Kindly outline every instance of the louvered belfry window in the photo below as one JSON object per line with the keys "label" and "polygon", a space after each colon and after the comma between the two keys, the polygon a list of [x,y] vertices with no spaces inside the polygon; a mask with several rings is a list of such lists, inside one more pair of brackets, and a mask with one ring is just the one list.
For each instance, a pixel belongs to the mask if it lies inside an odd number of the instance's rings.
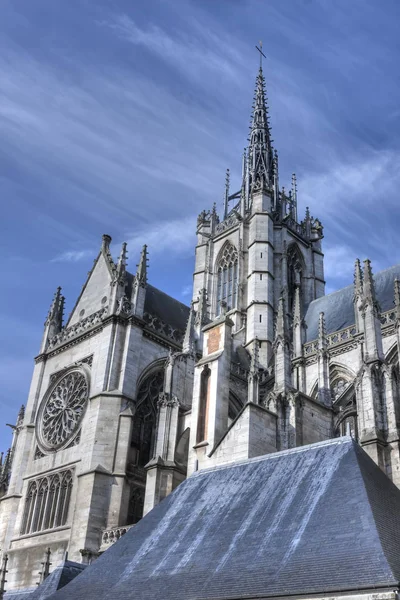
{"label": "louvered belfry window", "polygon": [[51,529],[65,525],[67,521],[69,505],[71,496],[73,475],[71,470],[66,470],[59,473],[52,474],[30,482],[28,486],[22,525],[21,530],[21,535],[32,533],[44,530]]}
{"label": "louvered belfry window", "polygon": [[223,302],[225,303],[227,311],[237,306],[238,272],[238,255],[235,247],[228,242],[223,249],[222,254],[217,263],[217,315],[221,314]]}

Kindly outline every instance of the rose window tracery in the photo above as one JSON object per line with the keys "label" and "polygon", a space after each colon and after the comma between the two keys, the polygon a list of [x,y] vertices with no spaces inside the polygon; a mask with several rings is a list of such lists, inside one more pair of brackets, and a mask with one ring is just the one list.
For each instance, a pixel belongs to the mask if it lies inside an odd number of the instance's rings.
{"label": "rose window tracery", "polygon": [[85,373],[80,370],[74,370],[69,372],[56,382],[44,399],[38,417],[38,440],[43,450],[58,450],[72,439],[77,434],[85,411],[89,393],[88,379]]}

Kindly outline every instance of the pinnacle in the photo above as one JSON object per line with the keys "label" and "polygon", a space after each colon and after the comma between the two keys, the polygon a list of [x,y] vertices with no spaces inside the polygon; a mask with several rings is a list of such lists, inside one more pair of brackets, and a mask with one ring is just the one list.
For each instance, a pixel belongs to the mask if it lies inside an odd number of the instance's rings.
{"label": "pinnacle", "polygon": [[147,283],[147,276],[148,260],[147,245],[145,244],[142,249],[139,263],[137,266],[137,270],[136,277],[139,283],[144,287]]}

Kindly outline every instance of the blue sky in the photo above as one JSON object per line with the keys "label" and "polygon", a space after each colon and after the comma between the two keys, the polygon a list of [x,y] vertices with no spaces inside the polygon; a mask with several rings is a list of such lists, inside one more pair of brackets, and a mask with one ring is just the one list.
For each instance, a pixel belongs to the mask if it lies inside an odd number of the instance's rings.
{"label": "blue sky", "polygon": [[100,246],[102,233],[112,235],[114,255],[123,240],[129,243],[129,268],[134,271],[143,242],[150,246],[150,283],[189,303],[196,215],[215,201],[221,209],[226,168],[230,168],[233,189],[239,185],[242,152],[246,142],[258,58],[254,45],[262,38],[267,59],[264,64],[274,143],[279,152],[281,184],[289,185],[292,171],[297,173],[301,216],[307,204],[325,227],[326,276],[328,292],[351,282],[355,257],[371,257],[375,272],[399,261],[400,120],[399,37],[400,3],[395,0],[150,0],[145,2],[126,0],[3,0],[0,29],[0,195],[2,204],[0,330],[0,448],[6,449],[11,433],[2,423],[14,423],[20,405],[26,401],[35,356],[39,349],[44,320],[55,289],[60,284],[66,297],[66,316],[71,309]]}

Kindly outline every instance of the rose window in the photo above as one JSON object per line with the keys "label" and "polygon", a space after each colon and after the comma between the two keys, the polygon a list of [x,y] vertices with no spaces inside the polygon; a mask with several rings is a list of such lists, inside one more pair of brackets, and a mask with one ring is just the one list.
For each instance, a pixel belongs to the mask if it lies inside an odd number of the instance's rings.
{"label": "rose window", "polygon": [[69,372],[60,379],[57,382],[49,391],[44,400],[41,407],[38,419],[38,436],[41,446],[46,450],[56,450],[62,447],[78,433],[79,427],[85,411],[89,393],[88,381],[86,375],[80,370],[75,370]]}

